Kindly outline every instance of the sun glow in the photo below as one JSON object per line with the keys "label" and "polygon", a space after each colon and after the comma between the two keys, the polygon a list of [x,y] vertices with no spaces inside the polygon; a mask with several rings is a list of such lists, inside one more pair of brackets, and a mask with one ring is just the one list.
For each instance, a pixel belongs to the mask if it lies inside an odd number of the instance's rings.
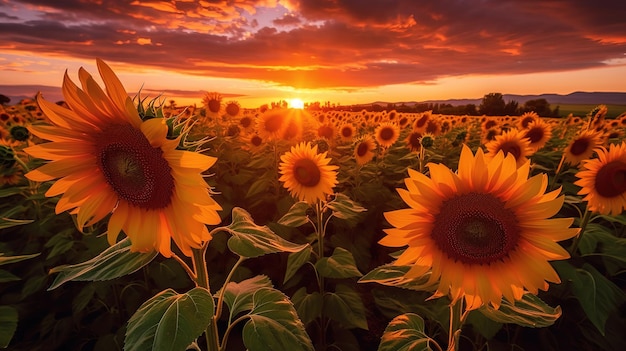
{"label": "sun glow", "polygon": [[304,103],[301,99],[297,98],[294,98],[289,100],[289,105],[291,108],[298,109],[303,109],[304,107]]}

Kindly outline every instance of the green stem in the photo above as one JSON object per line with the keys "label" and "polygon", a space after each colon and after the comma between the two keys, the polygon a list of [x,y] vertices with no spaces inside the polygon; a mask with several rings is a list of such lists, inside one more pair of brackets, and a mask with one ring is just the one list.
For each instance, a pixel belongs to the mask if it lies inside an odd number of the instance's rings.
{"label": "green stem", "polygon": [[581,220],[580,230],[578,234],[574,239],[569,251],[572,256],[574,255],[577,250],[578,247],[582,236],[588,224],[589,220],[591,216],[591,211],[589,211],[587,207],[583,216]]}
{"label": "green stem", "polygon": [[464,298],[460,296],[457,301],[449,305],[450,316],[449,329],[448,347],[447,351],[453,351],[458,350],[459,346],[459,342],[461,331],[462,325],[466,316],[463,313],[463,306]]}
{"label": "green stem", "polygon": [[[316,216],[317,224],[316,228],[318,240],[318,260],[324,257],[324,244],[325,226],[323,220],[323,210],[321,201],[317,201],[315,209],[316,209]],[[322,346],[322,350],[326,349],[326,332],[328,321],[324,314],[324,302],[325,288],[324,277],[318,274],[318,283],[320,294],[322,298],[321,307],[322,312],[320,318],[320,342]]]}
{"label": "green stem", "polygon": [[217,302],[217,307],[215,315],[216,320],[220,318],[222,311],[223,299],[227,284],[229,283],[232,278],[237,267],[243,263],[246,259],[246,257],[240,256],[238,260],[231,269],[225,281],[221,290],[220,291]]}
{"label": "green stem", "polygon": [[555,172],[555,174],[548,188],[548,189],[553,190],[556,183],[558,177],[563,166],[565,158],[565,154],[563,154],[561,158],[560,162]]}
{"label": "green stem", "polygon": [[[192,260],[196,278],[196,285],[205,288],[210,292],[209,279],[206,261],[206,251],[209,243],[205,243],[200,249],[192,249]],[[217,319],[215,313],[205,331],[205,335],[208,351],[219,351],[219,339],[217,327]]]}

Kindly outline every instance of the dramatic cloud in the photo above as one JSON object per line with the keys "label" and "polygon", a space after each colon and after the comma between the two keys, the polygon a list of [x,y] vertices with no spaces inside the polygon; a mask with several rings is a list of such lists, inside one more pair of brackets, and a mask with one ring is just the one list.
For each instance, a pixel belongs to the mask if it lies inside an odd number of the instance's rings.
{"label": "dramatic cloud", "polygon": [[256,1],[249,0],[209,1],[173,0],[169,1],[43,0],[0,1],[0,48],[5,52],[16,50],[75,57],[90,60],[97,56],[105,60],[200,75],[261,80],[298,88],[353,88],[405,83],[427,83],[443,77],[488,74],[509,74],[577,70],[624,62],[626,49],[623,15],[626,11],[626,2],[617,0],[605,1],[599,4],[584,0],[538,1],[493,0],[475,1],[451,0],[414,1],[410,0],[369,1],[357,0],[278,0]]}

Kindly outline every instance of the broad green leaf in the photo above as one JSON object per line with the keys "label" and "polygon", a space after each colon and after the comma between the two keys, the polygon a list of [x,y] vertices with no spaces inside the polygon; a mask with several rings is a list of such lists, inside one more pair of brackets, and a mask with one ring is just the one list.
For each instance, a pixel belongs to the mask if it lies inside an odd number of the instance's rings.
{"label": "broad green leaf", "polygon": [[266,226],[259,226],[255,224],[250,214],[243,209],[236,207],[232,209],[232,224],[222,228],[228,231],[232,236],[228,241],[228,246],[232,252],[241,256],[249,258],[277,252],[296,252],[305,248],[309,244],[295,244],[284,239],[279,236]]}
{"label": "broad green leaf", "polygon": [[287,261],[287,265],[285,275],[283,282],[284,283],[291,279],[302,265],[309,261],[312,250],[311,246],[307,245],[305,248],[297,252],[289,253]]}
{"label": "broad green leaf", "polygon": [[94,281],[109,280],[133,273],[149,263],[158,255],[157,251],[146,253],[130,252],[131,243],[129,239],[125,238],[116,244],[108,248],[92,259],[85,262],[73,265],[65,265],[52,268],[49,273],[59,273],[48,290],[52,290],[68,281]]}
{"label": "broad green leaf", "polygon": [[504,298],[499,309],[495,309],[490,305],[485,305],[478,310],[485,316],[494,321],[502,323],[512,323],[526,327],[546,327],[552,325],[562,314],[560,306],[553,308],[548,305],[535,295],[530,293],[523,294],[522,299],[517,301],[513,304]]}
{"label": "broad green leaf", "polygon": [[367,209],[361,206],[357,202],[353,201],[346,195],[342,193],[337,193],[334,199],[325,205],[332,210],[335,217],[347,220],[351,222],[355,221],[361,212],[367,211]]}
{"label": "broad green leaf", "polygon": [[418,278],[406,278],[405,276],[412,266],[400,266],[392,264],[387,264],[378,267],[369,272],[360,279],[359,280],[360,283],[376,283],[384,285],[397,287],[419,291],[431,291],[435,289],[439,282],[428,282],[431,273],[430,272]]}
{"label": "broad green leaf", "polygon": [[277,223],[285,226],[294,227],[298,227],[305,224],[309,222],[307,212],[311,207],[308,203],[302,201],[294,204],[285,215],[280,218]]}
{"label": "broad green leaf", "polygon": [[0,283],[8,282],[13,281],[17,281],[21,279],[22,278],[20,278],[6,270],[2,269],[0,269]]}
{"label": "broad green leaf", "polygon": [[302,287],[294,293],[292,299],[293,303],[300,318],[305,325],[307,325],[316,319],[321,316],[322,310],[322,295],[316,291],[311,293],[307,293],[306,287]]}
{"label": "broad green leaf", "polygon": [[336,247],[330,257],[324,257],[317,261],[315,265],[316,269],[321,276],[329,278],[341,278],[358,277],[362,276],[356,265],[354,258],[351,252],[341,247]]}
{"label": "broad green leaf", "polygon": [[[424,321],[419,315],[411,313],[408,313],[395,317],[387,326],[382,336],[378,351],[408,351],[433,350],[430,345],[436,342],[426,335]],[[442,348],[436,348],[439,350]]]}
{"label": "broad green leaf", "polygon": [[7,348],[16,330],[18,321],[18,312],[14,307],[10,306],[0,306],[0,348]]}
{"label": "broad green leaf", "polygon": [[342,284],[337,284],[335,292],[326,292],[323,297],[323,313],[330,318],[342,324],[347,327],[352,328],[357,327],[368,331],[368,326],[363,303],[359,295],[351,288]]}
{"label": "broad green leaf", "polygon": [[17,262],[28,259],[36,257],[40,255],[40,253],[31,254],[27,255],[11,256],[4,256],[4,254],[0,253],[0,265],[2,265]]}
{"label": "broad green leaf", "polygon": [[563,281],[570,281],[572,284],[572,291],[574,295],[579,301],[588,318],[600,332],[603,336],[605,333],[605,324],[610,314],[618,310],[626,299],[625,293],[611,281],[606,278],[592,266],[586,263],[580,268],[576,268],[566,261],[554,261],[554,266]]}
{"label": "broad green leaf", "polygon": [[249,319],[244,326],[242,331],[244,344],[249,351],[263,351],[270,350],[275,351],[314,350],[311,340],[305,330],[304,325],[299,318],[293,305],[287,296],[278,290],[271,288],[262,288],[254,293],[252,300],[253,307],[249,314]]}
{"label": "broad green leaf", "polygon": [[495,321],[489,318],[483,314],[479,312],[474,310],[468,314],[466,323],[471,326],[481,335],[487,340],[491,340],[502,328],[503,324]]}
{"label": "broad green leaf", "polygon": [[229,308],[230,316],[229,320],[233,320],[236,315],[243,312],[251,310],[253,306],[252,301],[253,294],[258,290],[264,288],[273,288],[272,284],[270,280],[267,276],[260,275],[249,279],[247,279],[238,283],[234,282],[230,282],[226,285],[224,293],[224,301]]}
{"label": "broad green leaf", "polygon": [[180,294],[171,289],[164,290],[141,305],[128,322],[124,347],[124,351],[145,350],[183,350],[195,340],[206,328],[210,323],[214,313],[214,301],[208,290],[200,287],[196,287],[186,293]]}

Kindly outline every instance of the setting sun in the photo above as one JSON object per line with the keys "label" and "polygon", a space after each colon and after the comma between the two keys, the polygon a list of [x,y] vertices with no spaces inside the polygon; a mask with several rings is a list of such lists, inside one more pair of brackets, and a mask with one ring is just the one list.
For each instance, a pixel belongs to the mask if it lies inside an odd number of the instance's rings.
{"label": "setting sun", "polygon": [[303,109],[304,107],[304,103],[301,99],[297,98],[294,98],[289,100],[289,105],[291,108],[298,109]]}

